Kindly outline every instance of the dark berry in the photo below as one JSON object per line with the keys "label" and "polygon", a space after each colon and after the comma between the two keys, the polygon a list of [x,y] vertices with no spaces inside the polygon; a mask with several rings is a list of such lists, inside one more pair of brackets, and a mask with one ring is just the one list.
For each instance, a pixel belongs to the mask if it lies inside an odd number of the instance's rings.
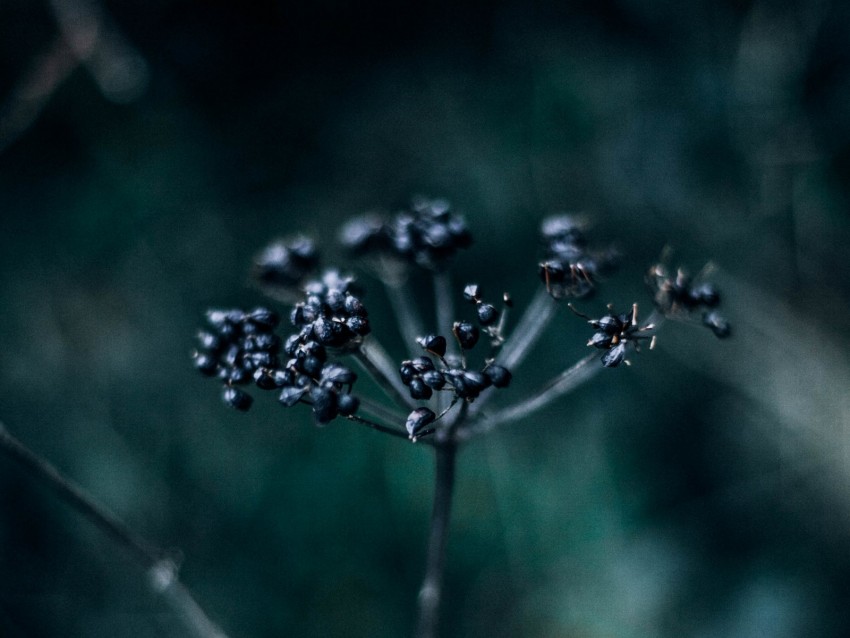
{"label": "dark berry", "polygon": [[499,388],[505,388],[511,383],[512,375],[508,369],[500,365],[496,365],[494,364],[487,367],[484,372],[494,387]]}
{"label": "dark berry", "polygon": [[216,376],[218,369],[218,364],[215,358],[205,353],[196,353],[194,357],[194,363],[195,367],[202,375],[210,377]]}
{"label": "dark berry", "polygon": [[409,415],[406,421],[405,427],[408,432],[411,439],[415,439],[427,426],[435,421],[437,415],[431,410],[425,407],[421,407],[413,410]]}
{"label": "dark berry", "polygon": [[272,330],[280,323],[280,316],[275,312],[269,309],[261,307],[257,307],[248,314],[248,319],[256,325],[267,330]]}
{"label": "dark berry", "polygon": [[287,386],[282,389],[278,401],[287,407],[291,407],[300,401],[308,389],[307,387]]}
{"label": "dark berry", "polygon": [[463,321],[454,323],[453,332],[456,337],[461,348],[465,350],[473,348],[478,341],[480,333],[478,328],[469,322]]}
{"label": "dark berry", "polygon": [[223,400],[228,406],[240,411],[246,411],[250,408],[253,401],[252,397],[241,389],[229,386],[225,386],[223,391],[222,398]]}
{"label": "dark berry", "polygon": [[419,377],[412,379],[409,385],[410,394],[413,399],[422,400],[430,399],[433,393],[432,389]]}
{"label": "dark berry", "polygon": [[277,385],[275,378],[270,370],[266,368],[258,368],[253,375],[254,382],[260,389],[267,390],[274,389]]}
{"label": "dark berry", "polygon": [[602,357],[601,361],[605,367],[615,367],[622,363],[625,358],[626,350],[626,342],[620,342],[605,352]]}
{"label": "dark berry", "polygon": [[469,284],[464,287],[463,293],[464,299],[472,303],[476,303],[480,298],[480,286],[476,284]]}
{"label": "dark berry", "polygon": [[436,335],[429,335],[427,336],[418,338],[417,343],[425,350],[441,358],[445,355],[447,345],[445,337]]}
{"label": "dark berry", "polygon": [[429,387],[435,390],[439,390],[443,388],[445,384],[445,379],[442,373],[436,370],[431,370],[423,373],[421,377],[422,381]]}
{"label": "dark berry", "polygon": [[356,373],[344,366],[335,364],[326,365],[322,372],[322,381],[340,385],[351,385],[356,381],[357,377]]}
{"label": "dark berry", "polygon": [[710,311],[703,314],[702,323],[711,329],[715,336],[722,339],[727,338],[731,335],[731,327],[728,321],[717,312],[715,311]]}
{"label": "dark berry", "polygon": [[359,406],[359,400],[354,396],[350,394],[343,394],[338,396],[337,403],[338,413],[343,416],[351,416],[356,412]]}
{"label": "dark berry", "polygon": [[310,393],[313,404],[314,417],[319,424],[324,424],[329,422],[335,418],[338,414],[337,401],[337,395],[333,390],[321,387],[314,387]]}
{"label": "dark berry", "polygon": [[494,323],[498,318],[498,312],[495,307],[490,304],[484,303],[480,303],[477,308],[477,314],[479,322],[484,326],[488,326]]}

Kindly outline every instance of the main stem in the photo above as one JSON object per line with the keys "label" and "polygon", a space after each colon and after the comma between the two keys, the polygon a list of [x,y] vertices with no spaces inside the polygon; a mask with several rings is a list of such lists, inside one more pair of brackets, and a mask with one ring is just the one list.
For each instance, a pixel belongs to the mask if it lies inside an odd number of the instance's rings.
{"label": "main stem", "polygon": [[453,494],[457,443],[450,439],[437,443],[436,451],[435,493],[428,542],[426,569],[418,599],[418,618],[416,638],[437,638],[439,618],[442,594],[442,587],[451,507]]}

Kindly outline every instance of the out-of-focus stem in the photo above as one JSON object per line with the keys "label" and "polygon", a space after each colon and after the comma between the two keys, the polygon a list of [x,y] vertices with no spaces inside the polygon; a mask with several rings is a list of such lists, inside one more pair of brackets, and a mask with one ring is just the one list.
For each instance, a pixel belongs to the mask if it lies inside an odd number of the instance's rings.
{"label": "out-of-focus stem", "polygon": [[401,282],[385,281],[384,285],[392,307],[398,321],[400,331],[406,347],[411,357],[418,356],[419,351],[416,339],[425,334],[420,315],[416,304],[407,281]]}
{"label": "out-of-focus stem", "polygon": [[483,415],[472,421],[465,427],[461,426],[454,435],[458,441],[465,441],[475,436],[486,433],[504,422],[520,420],[540,409],[573,390],[596,374],[602,368],[601,364],[589,365],[598,358],[595,353],[586,356],[551,380],[529,398],[514,405],[503,409],[489,416]]}
{"label": "out-of-focus stem", "polygon": [[167,604],[174,610],[191,634],[198,638],[227,638],[226,634],[212,622],[178,578],[176,565],[165,552],[137,534],[72,480],[64,475],[52,464],[31,450],[5,429],[4,425],[0,422],[0,449],[16,460],[37,477],[46,482],[63,499],[129,552],[147,570],[149,587],[158,594],[162,595]]}
{"label": "out-of-focus stem", "polygon": [[403,408],[412,408],[416,405],[407,393],[397,368],[384,349],[374,337],[370,335],[364,339],[358,350],[352,352],[356,359],[385,392]]}
{"label": "out-of-focus stem", "polygon": [[542,285],[537,291],[532,301],[521,317],[516,327],[511,331],[511,335],[505,343],[497,359],[498,363],[512,371],[522,362],[556,313],[557,309],[557,303]]}

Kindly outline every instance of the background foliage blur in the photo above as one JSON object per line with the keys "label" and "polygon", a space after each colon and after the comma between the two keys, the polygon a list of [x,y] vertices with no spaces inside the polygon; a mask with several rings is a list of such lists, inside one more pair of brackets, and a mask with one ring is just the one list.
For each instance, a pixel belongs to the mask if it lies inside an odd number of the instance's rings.
{"label": "background foliage blur", "polygon": [[[230,412],[190,365],[194,332],[207,306],[257,305],[263,298],[246,284],[251,255],[270,240],[297,230],[315,233],[333,258],[335,229],[347,215],[404,204],[412,193],[446,196],[469,218],[477,244],[457,262],[458,284],[476,280],[490,291],[509,290],[522,306],[536,287],[536,231],[544,213],[582,210],[594,221],[596,238],[616,240],[626,255],[624,266],[583,309],[595,315],[607,302],[647,304],[641,275],[668,243],[694,272],[711,259],[737,334],[725,343],[689,325],[665,325],[657,351],[639,355],[630,369],[613,369],[539,416],[472,443],[461,456],[457,507],[449,550],[445,636],[845,636],[849,634],[850,514],[848,186],[850,165],[850,5],[839,1],[705,0],[690,2],[618,0],[390,3],[152,0],[4,0],[0,19],[0,418],[12,432],[56,463],[146,537],[183,553],[182,577],[212,617],[233,636],[397,636],[409,634],[422,566],[432,475],[429,453],[340,422],[316,430],[307,410],[282,410],[265,394],[248,415]],[[125,553],[4,456],[0,460],[0,630],[3,636],[178,636],[183,630]],[[502,401],[529,391],[584,351],[587,327],[565,312]],[[367,282],[375,332],[398,353],[401,344],[379,286]]]}

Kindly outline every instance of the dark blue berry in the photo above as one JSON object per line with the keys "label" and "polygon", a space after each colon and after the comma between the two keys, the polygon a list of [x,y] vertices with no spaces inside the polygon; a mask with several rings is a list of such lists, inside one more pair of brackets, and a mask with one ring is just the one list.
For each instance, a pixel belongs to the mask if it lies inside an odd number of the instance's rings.
{"label": "dark blue berry", "polygon": [[478,341],[480,334],[479,329],[471,323],[464,321],[454,323],[453,332],[456,337],[461,348],[465,350],[473,348]]}
{"label": "dark blue berry", "polygon": [[238,388],[229,386],[225,386],[223,390],[222,397],[223,400],[228,406],[240,411],[247,411],[252,405],[253,399],[250,395]]}
{"label": "dark blue berry", "polygon": [[419,377],[412,379],[409,385],[410,394],[413,399],[422,400],[430,399],[433,393],[432,389]]}
{"label": "dark blue berry", "polygon": [[484,326],[488,326],[494,323],[498,318],[499,314],[495,307],[490,304],[484,303],[479,303],[477,309],[477,314],[479,322]]}
{"label": "dark blue berry", "polygon": [[416,438],[419,433],[436,420],[436,414],[431,410],[425,407],[421,407],[413,410],[409,415],[406,421],[405,426],[411,439]]}
{"label": "dark blue berry", "polygon": [[204,353],[196,353],[194,359],[194,364],[196,369],[205,376],[212,377],[216,375],[218,371],[218,363],[214,357]]}
{"label": "dark blue berry", "polygon": [[508,369],[500,365],[493,364],[487,367],[484,372],[494,387],[499,388],[505,388],[511,383],[512,375]]}
{"label": "dark blue berry", "polygon": [[727,338],[731,335],[731,326],[728,321],[717,312],[715,311],[711,311],[704,313],[702,320],[703,324],[711,329],[715,336],[722,339]]}
{"label": "dark blue berry", "polygon": [[625,358],[626,350],[626,342],[621,342],[607,350],[602,356],[601,361],[605,367],[615,367],[622,363]]}
{"label": "dark blue berry", "polygon": [[417,343],[425,350],[441,358],[445,355],[447,345],[445,337],[436,335],[429,335],[417,338]]}
{"label": "dark blue berry", "polygon": [[279,402],[287,407],[291,407],[300,401],[308,389],[307,387],[291,386],[287,386],[283,388],[279,397]]}
{"label": "dark blue berry", "polygon": [[445,379],[442,373],[436,370],[431,370],[423,373],[421,376],[422,381],[429,387],[435,390],[439,390],[443,388],[445,384]]}
{"label": "dark blue berry", "polygon": [[343,416],[351,416],[356,412],[359,406],[359,400],[354,396],[350,394],[343,394],[338,396],[337,403],[338,413]]}
{"label": "dark blue berry", "polygon": [[334,419],[338,413],[336,393],[330,389],[319,387],[315,387],[310,391],[310,396],[312,400],[314,416],[317,422],[321,424],[327,423]]}

